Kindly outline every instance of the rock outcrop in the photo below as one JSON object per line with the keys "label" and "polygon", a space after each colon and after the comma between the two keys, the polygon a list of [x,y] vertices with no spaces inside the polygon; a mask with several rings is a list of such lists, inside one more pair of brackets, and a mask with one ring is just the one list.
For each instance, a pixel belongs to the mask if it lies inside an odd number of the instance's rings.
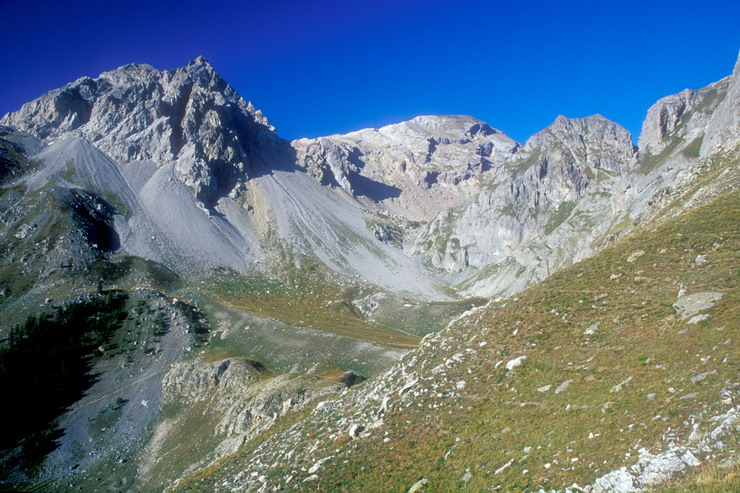
{"label": "rock outcrop", "polygon": [[207,363],[196,361],[179,362],[175,364],[164,378],[162,383],[164,396],[169,399],[180,399],[185,398],[191,401],[197,401],[207,399],[218,389],[239,389],[253,383],[264,376],[264,370],[260,364],[251,360],[244,359],[229,358],[221,361]]}
{"label": "rock outcrop", "polygon": [[[162,380],[162,392],[166,406],[170,406],[172,418],[159,423],[144,453],[144,466],[140,472],[151,485],[161,485],[156,463],[172,463],[180,475],[185,469],[179,456],[170,451],[189,447],[193,462],[184,464],[189,468],[206,465],[236,451],[244,442],[269,429],[279,417],[312,403],[319,397],[332,393],[340,392],[363,379],[349,371],[336,381],[299,373],[271,374],[258,362],[242,358],[234,358],[212,361],[199,358],[174,363]],[[206,438],[192,441],[189,437],[194,435]],[[181,434],[187,428],[187,438]]]}
{"label": "rock outcrop", "polygon": [[97,78],[84,77],[24,105],[19,111],[6,115],[0,123],[49,141],[74,136],[83,137],[118,162],[152,160],[159,164],[174,163],[178,177],[192,189],[199,200],[210,206],[219,196],[235,192],[257,165],[261,154],[278,141],[273,129],[263,115],[234,91],[213,69],[204,57],[198,57],[186,66],[170,71],[159,71],[148,65],[130,64],[102,74]]}
{"label": "rock outcrop", "polygon": [[269,375],[258,362],[240,358],[231,358],[220,361],[210,362],[195,360],[174,364],[163,380],[162,387],[165,398],[173,402],[192,402],[206,401],[212,414],[220,417],[214,432],[226,438],[238,435],[252,435],[270,425],[275,418],[292,408],[326,392],[338,390],[345,387],[343,383],[327,381],[301,374]]}

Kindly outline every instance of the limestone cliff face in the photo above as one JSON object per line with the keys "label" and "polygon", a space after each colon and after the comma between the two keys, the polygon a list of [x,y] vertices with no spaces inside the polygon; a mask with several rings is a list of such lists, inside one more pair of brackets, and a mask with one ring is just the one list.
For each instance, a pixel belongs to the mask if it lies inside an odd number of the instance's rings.
{"label": "limestone cliff face", "polygon": [[596,169],[603,169],[617,173],[629,172],[634,164],[635,151],[630,133],[619,125],[599,115],[582,118],[571,119],[560,115],[550,126],[531,137],[523,150],[529,153],[535,152],[539,149],[545,154],[550,155],[539,161],[543,163],[550,159],[557,163],[583,170],[589,167]]}
{"label": "limestone cliff face", "polygon": [[[692,183],[700,180],[710,160],[730,161],[740,142],[740,87],[737,66],[734,74],[699,90],[687,90],[661,99],[649,109],[636,149],[627,130],[599,116],[580,119],[557,118],[551,126],[535,135],[494,173],[486,186],[472,199],[442,212],[425,227],[409,247],[410,252],[421,257],[438,269],[461,273],[457,287],[467,294],[494,296],[516,292],[564,267],[597,251],[613,238],[654,217],[682,191],[691,189]],[[674,211],[684,210],[691,205],[673,204]]]}
{"label": "limestone cliff face", "polygon": [[208,204],[235,190],[255,166],[261,152],[273,146],[278,140],[272,128],[262,114],[240,96],[217,74],[202,56],[173,71],[159,71],[148,65],[130,64],[102,74],[97,78],[84,77],[24,105],[19,111],[6,115],[0,122],[48,141],[58,140],[70,136],[83,137],[117,161],[153,160],[159,164],[174,162],[178,177],[193,190],[198,199]]}
{"label": "limestone cliff face", "polygon": [[427,256],[435,267],[451,271],[462,271],[469,266],[482,267],[497,260],[542,234],[551,233],[571,212],[596,180],[605,180],[631,170],[635,163],[635,151],[629,131],[599,115],[586,118],[570,119],[559,116],[552,125],[533,136],[496,174],[492,181],[472,200],[463,207],[442,214],[433,221],[417,240],[412,251],[416,254]]}
{"label": "limestone cliff face", "polygon": [[639,138],[639,147],[641,158],[659,155],[673,150],[682,145],[696,141],[697,155],[705,156],[721,150],[731,151],[737,147],[740,137],[740,57],[731,75],[700,90],[685,89],[679,93],[662,98],[649,109]]}
{"label": "limestone cliff face", "polygon": [[482,182],[520,147],[518,143],[483,122],[468,116],[421,116],[405,122],[376,129],[366,129],[344,135],[338,135],[313,139],[300,139],[292,143],[297,155],[297,163],[324,184],[340,187],[371,205],[380,203],[385,210],[409,219],[428,220],[441,211],[459,203],[479,190]]}
{"label": "limestone cliff face", "polygon": [[668,96],[661,99],[649,109],[638,141],[638,146],[642,153],[658,154],[668,145],[667,136],[675,130],[682,117],[693,105],[695,97],[695,91],[687,89],[677,94]]}

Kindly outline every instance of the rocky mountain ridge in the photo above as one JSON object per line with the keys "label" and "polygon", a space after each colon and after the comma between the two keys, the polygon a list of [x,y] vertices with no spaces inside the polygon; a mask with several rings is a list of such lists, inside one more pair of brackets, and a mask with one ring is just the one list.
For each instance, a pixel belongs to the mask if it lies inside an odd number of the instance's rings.
{"label": "rocky mountain ridge", "polygon": [[[466,273],[459,286],[465,292],[494,296],[514,293],[533,281],[542,280],[563,266],[588,256],[619,235],[625,234],[660,207],[652,207],[682,186],[687,176],[693,176],[702,165],[701,158],[720,152],[733,153],[737,147],[738,137],[737,92],[740,83],[737,68],[732,76],[698,91],[687,91],[660,100],[649,111],[636,149],[627,130],[599,116],[570,120],[559,116],[553,125],[535,135],[506,163],[514,172],[494,180],[474,198],[459,208],[446,211],[430,222],[415,241],[412,251],[429,259],[436,268]],[[709,122],[733,122],[720,131]],[[714,144],[704,145],[705,137]],[[664,166],[669,160],[673,166]]]}
{"label": "rocky mountain ridge", "polygon": [[[84,78],[46,95],[3,118],[2,123],[52,144],[60,139],[81,138],[120,163],[149,160],[159,167],[172,166],[173,176],[190,188],[203,211],[236,211],[223,199],[238,199],[249,212],[270,215],[278,206],[256,203],[256,193],[247,191],[251,179],[278,169],[304,171],[322,185],[322,195],[329,191],[352,200],[351,214],[366,223],[365,232],[348,227],[364,237],[362,249],[378,243],[404,248],[393,254],[420,260],[465,294],[491,296],[513,292],[602,247],[606,239],[630,230],[617,225],[637,219],[645,205],[630,183],[637,168],[653,168],[686,139],[699,148],[696,158],[734,141],[733,109],[721,102],[738,92],[735,75],[699,91],[687,90],[659,101],[650,109],[639,140],[638,153],[627,130],[599,115],[572,120],[561,116],[522,146],[487,124],[468,116],[426,116],[386,127],[288,143],[279,139],[263,115],[242,99],[202,57],[177,70],[160,72],[147,65],[128,65],[94,78]],[[266,256],[260,227],[246,217],[237,219],[231,212],[227,221],[238,233],[225,245],[218,233],[193,255],[209,259],[207,263],[249,272],[255,260]],[[287,214],[278,234],[317,252],[326,264],[338,243],[309,224],[294,223],[298,215]],[[172,255],[129,232],[139,227],[120,223],[126,251],[162,261]],[[651,195],[671,187],[670,178],[646,179]],[[334,235],[346,236],[346,227]],[[307,235],[320,241],[302,241]]]}

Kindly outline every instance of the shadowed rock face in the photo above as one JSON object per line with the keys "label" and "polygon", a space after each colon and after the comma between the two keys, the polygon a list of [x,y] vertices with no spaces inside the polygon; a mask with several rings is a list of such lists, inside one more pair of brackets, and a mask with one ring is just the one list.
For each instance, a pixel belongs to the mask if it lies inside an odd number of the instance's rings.
{"label": "shadowed rock face", "polygon": [[152,160],[160,164],[174,162],[178,177],[193,190],[197,198],[210,206],[218,197],[234,191],[238,184],[249,176],[257,162],[261,151],[280,142],[264,116],[234,91],[212,68],[205,58],[199,57],[183,67],[170,71],[158,71],[149,65],[129,64],[95,78],[84,77],[23,106],[19,111],[6,115],[1,123],[49,141],[66,136],[82,136],[117,161]]}

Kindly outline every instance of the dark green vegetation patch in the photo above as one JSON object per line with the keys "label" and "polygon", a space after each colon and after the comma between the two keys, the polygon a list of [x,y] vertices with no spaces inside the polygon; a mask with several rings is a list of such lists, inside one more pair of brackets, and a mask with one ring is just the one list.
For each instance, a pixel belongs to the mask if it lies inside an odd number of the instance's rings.
{"label": "dark green vegetation patch", "polygon": [[29,317],[25,322],[12,328],[7,339],[0,349],[0,385],[9,405],[5,409],[5,419],[13,426],[5,426],[0,437],[0,449],[12,448],[20,442],[26,461],[41,458],[53,447],[52,440],[58,436],[53,420],[81,396],[95,379],[89,372],[96,359],[102,357],[111,338],[126,317],[126,293],[113,291],[105,293],[81,297],[64,307],[58,307],[50,312]]}

